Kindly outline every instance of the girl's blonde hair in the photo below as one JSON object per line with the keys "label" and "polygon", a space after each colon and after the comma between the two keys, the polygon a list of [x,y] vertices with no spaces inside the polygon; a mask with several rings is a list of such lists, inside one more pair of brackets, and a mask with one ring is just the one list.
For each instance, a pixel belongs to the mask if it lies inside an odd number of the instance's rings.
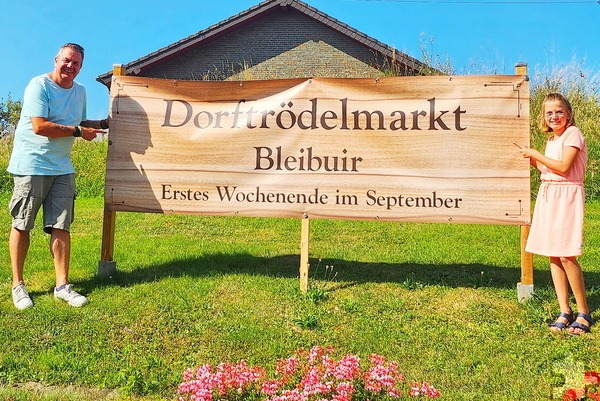
{"label": "girl's blonde hair", "polygon": [[566,110],[567,114],[567,127],[575,125],[575,118],[573,110],[571,105],[569,101],[562,95],[558,93],[550,93],[546,95],[542,105],[539,122],[539,127],[541,131],[547,133],[552,132],[552,129],[548,125],[546,121],[546,116],[545,107],[547,102],[561,102]]}

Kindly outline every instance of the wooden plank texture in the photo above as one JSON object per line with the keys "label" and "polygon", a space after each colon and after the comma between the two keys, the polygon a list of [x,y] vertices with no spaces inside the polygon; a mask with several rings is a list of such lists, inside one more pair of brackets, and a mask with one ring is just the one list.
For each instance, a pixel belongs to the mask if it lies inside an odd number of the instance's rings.
{"label": "wooden plank texture", "polygon": [[530,220],[530,176],[528,161],[522,158],[513,142],[529,144],[529,83],[520,75],[488,76],[399,77],[376,79],[296,79],[265,81],[219,82],[178,81],[122,76],[114,76],[111,93],[111,122],[105,200],[108,209],[116,211],[278,217],[354,219],[376,219],[394,221],[527,225]]}

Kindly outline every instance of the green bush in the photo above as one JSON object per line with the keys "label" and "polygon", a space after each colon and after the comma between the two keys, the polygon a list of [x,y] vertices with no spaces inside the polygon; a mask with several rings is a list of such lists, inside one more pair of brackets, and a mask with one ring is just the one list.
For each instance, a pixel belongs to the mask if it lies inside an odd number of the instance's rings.
{"label": "green bush", "polygon": [[13,136],[11,135],[1,138],[0,139],[0,193],[12,193],[12,189],[13,185],[12,175],[6,171],[8,164],[9,159],[11,154],[13,141]]}
{"label": "green bush", "polygon": [[104,190],[106,167],[106,160],[108,145],[108,139],[105,138],[101,140],[88,142],[84,140],[76,140],[72,154],[72,160],[76,173],[76,178],[77,192],[79,196],[88,197],[102,196]]}
{"label": "green bush", "polygon": [[[76,178],[77,192],[79,196],[88,197],[95,197],[103,195],[105,179],[106,165],[106,159],[108,144],[108,140],[105,139],[96,141],[76,140],[72,153],[72,159],[76,172]],[[13,134],[4,138],[0,139],[0,194],[12,193],[13,184],[12,175],[6,171],[12,150],[13,140]]]}

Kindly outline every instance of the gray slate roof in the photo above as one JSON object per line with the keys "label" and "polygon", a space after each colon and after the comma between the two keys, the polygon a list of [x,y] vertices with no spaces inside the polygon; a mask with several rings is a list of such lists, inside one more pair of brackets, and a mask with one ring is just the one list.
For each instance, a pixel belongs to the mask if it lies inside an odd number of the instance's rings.
{"label": "gray slate roof", "polygon": [[[199,46],[211,40],[241,27],[248,25],[270,13],[278,11],[280,7],[290,7],[356,41],[370,48],[374,51],[405,66],[408,70],[412,70],[418,73],[427,67],[427,65],[363,33],[299,0],[266,0],[242,12],[172,44],[124,65],[127,75],[143,75],[144,70],[172,59],[196,46]],[[96,77],[98,81],[109,87],[113,72],[111,71]]]}

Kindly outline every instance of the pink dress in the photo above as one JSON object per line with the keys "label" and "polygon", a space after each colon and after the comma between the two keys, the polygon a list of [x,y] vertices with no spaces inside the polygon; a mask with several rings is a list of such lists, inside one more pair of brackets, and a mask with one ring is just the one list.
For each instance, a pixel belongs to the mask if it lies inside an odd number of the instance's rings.
{"label": "pink dress", "polygon": [[584,204],[585,198],[583,182],[587,160],[587,149],[584,137],[581,131],[575,126],[571,126],[560,136],[551,136],[546,145],[545,155],[551,159],[561,160],[563,147],[577,147],[579,151],[571,169],[566,175],[561,175],[543,166],[541,170],[541,184],[535,206],[531,227],[526,246],[526,252],[553,257],[566,256],[578,256],[582,254],[583,238]]}

